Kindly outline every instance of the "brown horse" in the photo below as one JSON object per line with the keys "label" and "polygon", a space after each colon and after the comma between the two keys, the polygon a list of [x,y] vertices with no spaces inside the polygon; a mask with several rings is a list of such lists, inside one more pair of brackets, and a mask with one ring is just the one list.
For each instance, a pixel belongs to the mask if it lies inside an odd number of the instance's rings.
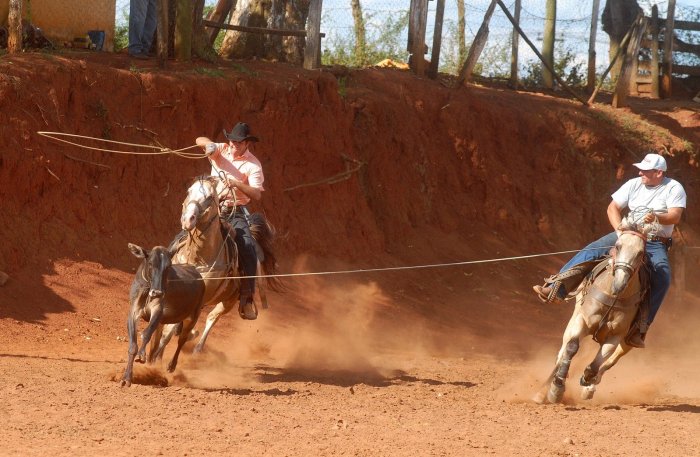
{"label": "brown horse", "polygon": [[[175,324],[182,327],[177,348],[167,368],[170,373],[176,369],[179,354],[198,318],[201,310],[204,287],[200,275],[194,267],[187,265],[171,265],[172,252],[159,245],[148,251],[139,246],[129,243],[129,248],[134,255],[142,260],[133,280],[130,292],[130,310],[127,322],[129,338],[128,361],[121,383],[122,386],[131,386],[133,365],[138,352],[138,362],[145,362],[145,348],[155,332],[164,324]],[[142,318],[150,323],[143,332],[141,349],[138,348],[136,331],[137,323]],[[149,359],[155,357],[152,350]]]}
{"label": "brown horse", "polygon": [[[182,206],[181,222],[182,228],[187,234],[185,238],[174,246],[173,264],[186,264],[195,266],[203,278],[205,289],[203,302],[204,306],[215,305],[214,309],[208,314],[204,331],[194,349],[195,353],[202,351],[210,331],[221,316],[238,307],[239,279],[224,279],[231,276],[240,276],[237,251],[232,239],[227,243],[227,237],[233,236],[222,225],[219,215],[219,196],[229,191],[224,182],[217,177],[203,176],[195,179],[188,191]],[[251,232],[259,247],[259,270],[264,274],[274,274],[276,270],[276,259],[273,249],[275,232],[261,213],[252,213],[250,217]],[[166,330],[160,343],[159,352],[166,345],[175,329],[171,327]],[[265,283],[275,290],[281,290],[281,283],[274,278],[267,278]]]}
{"label": "brown horse", "polygon": [[535,401],[542,402],[558,403],[562,401],[571,360],[578,351],[581,337],[591,336],[601,346],[594,359],[585,369],[580,381],[582,387],[581,398],[591,399],[604,373],[618,362],[620,358],[633,348],[624,341],[636,316],[646,290],[641,284],[639,270],[645,259],[646,240],[650,225],[638,225],[624,220],[617,229],[622,231],[615,246],[614,254],[604,270],[591,281],[584,281],[576,291],[576,304],[563,336],[563,343],[558,355],[555,367],[545,384],[550,384],[546,396],[541,392],[535,397]]}

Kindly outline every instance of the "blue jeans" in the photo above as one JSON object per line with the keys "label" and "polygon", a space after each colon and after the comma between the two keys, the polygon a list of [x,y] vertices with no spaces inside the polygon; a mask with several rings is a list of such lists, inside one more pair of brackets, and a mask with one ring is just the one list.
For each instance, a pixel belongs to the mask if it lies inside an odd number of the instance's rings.
{"label": "blue jeans", "polygon": [[[650,272],[651,292],[650,290],[648,325],[652,323],[671,285],[671,270],[667,252],[667,247],[661,242],[655,241],[646,243],[646,254]],[[589,244],[561,268],[560,273],[568,270],[573,266],[586,261],[599,259],[606,255],[612,246],[614,246],[617,240],[617,234],[612,232]],[[567,293],[563,286],[559,290],[559,295],[562,299]]]}
{"label": "blue jeans", "polygon": [[128,54],[133,55],[149,52],[153,39],[157,24],[156,4],[156,0],[131,0],[130,4],[129,25],[129,37]]}
{"label": "blue jeans", "polygon": [[[248,222],[242,212],[236,211],[228,219],[235,232],[235,239],[244,276],[255,276],[257,273],[257,256],[254,237],[252,236]],[[248,298],[253,296],[255,289],[255,277],[241,279],[240,298],[242,302]]]}

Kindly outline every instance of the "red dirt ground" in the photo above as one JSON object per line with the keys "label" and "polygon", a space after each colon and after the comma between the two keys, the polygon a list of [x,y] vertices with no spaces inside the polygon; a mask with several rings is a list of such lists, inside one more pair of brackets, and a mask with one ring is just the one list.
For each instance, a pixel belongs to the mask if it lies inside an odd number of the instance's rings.
{"label": "red dirt ground", "polygon": [[[172,64],[165,71],[120,55],[29,53],[0,59],[0,194],[5,221],[0,227],[0,269],[10,277],[0,291],[1,414],[5,424],[0,455],[477,455],[699,455],[700,373],[697,362],[700,289],[697,283],[698,169],[700,122],[699,106],[688,99],[657,101],[631,99],[631,108],[615,111],[603,103],[590,108],[560,97],[476,85],[453,90],[448,79],[429,81],[398,70],[308,71],[271,63]],[[200,134],[218,138],[239,119],[247,121],[262,141],[255,147],[266,173],[265,195],[259,208],[278,226],[281,271],[294,273],[410,266],[514,257],[576,249],[608,229],[605,214],[610,192],[635,173],[629,165],[651,146],[669,152],[670,174],[686,185],[690,203],[672,255],[678,281],[649,336],[647,349],[634,351],[606,375],[593,401],[579,401],[577,379],[596,348],[589,341],[576,358],[563,405],[537,405],[531,399],[552,367],[570,307],[539,304],[529,289],[565,261],[567,254],[434,268],[288,278],[289,292],[270,295],[271,307],[252,323],[226,315],[210,336],[206,353],[197,358],[186,352],[173,376],[160,367],[137,366],[135,385],[123,389],[118,382],[125,366],[128,289],[138,262],[126,249],[127,241],[148,247],[167,243],[177,231],[180,207],[189,179],[208,171],[207,163],[167,154],[139,156],[94,151],[52,141],[36,132],[55,131],[176,149],[190,146]],[[340,180],[329,179],[363,164]]]}

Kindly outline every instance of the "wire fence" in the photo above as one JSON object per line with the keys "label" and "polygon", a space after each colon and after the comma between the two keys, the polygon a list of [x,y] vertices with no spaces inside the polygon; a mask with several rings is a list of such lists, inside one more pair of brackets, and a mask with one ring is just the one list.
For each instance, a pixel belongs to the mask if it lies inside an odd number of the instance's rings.
{"label": "wire fence", "polygon": [[[365,24],[368,47],[383,48],[385,52],[377,54],[405,61],[408,57],[406,46],[408,30],[408,17],[410,0],[359,0]],[[491,0],[446,0],[445,6],[439,67],[441,72],[456,73],[465,55],[459,53],[471,44],[482,22]],[[555,28],[555,60],[568,57],[570,66],[577,66],[583,75],[587,66],[593,4],[593,0],[558,0]],[[322,46],[326,61],[335,56],[345,57],[356,44],[351,0],[324,0],[321,29],[326,35]],[[505,76],[510,73],[510,52],[513,29],[512,25],[500,9],[497,7],[489,25],[489,37],[481,58],[480,69],[483,75],[492,77]],[[521,0],[520,26],[531,41],[541,49],[545,19],[545,2],[541,0]],[[597,67],[600,74],[609,64],[608,52],[609,44],[608,36],[602,29],[600,18],[605,1],[601,1],[598,13],[598,29],[595,46]],[[539,66],[536,56],[521,38],[519,74],[526,73],[534,65]],[[687,3],[677,3],[675,19],[700,20],[700,6],[694,6]],[[431,55],[435,20],[436,1],[429,1],[426,36],[427,56]],[[464,42],[460,43],[458,21],[459,2],[464,5]],[[639,1],[647,16],[651,14],[651,2]],[[660,17],[666,17],[667,2],[658,5]],[[514,13],[514,0],[505,0],[505,5]],[[700,42],[696,31],[687,41]]]}
{"label": "wire fence", "polygon": [[[407,43],[410,0],[356,0],[361,7],[366,37],[365,53],[361,62],[355,54],[356,38],[353,19],[352,0],[323,0],[321,31],[326,34],[322,44],[323,64],[341,63],[353,66],[371,65],[386,57],[405,63],[408,58]],[[439,71],[454,74],[458,71],[465,53],[478,31],[491,0],[446,0],[445,5]],[[593,0],[558,0],[555,28],[555,60],[567,59],[569,70],[577,70],[583,78],[587,64]],[[510,72],[510,53],[513,27],[503,12],[497,7],[489,25],[489,38],[476,69],[485,77],[506,77]],[[534,44],[541,50],[545,18],[545,0],[521,0],[520,26]],[[598,14],[598,30],[595,43],[597,74],[602,73],[609,63],[608,49],[609,45],[608,35],[603,30],[599,20],[606,0],[601,0]],[[519,75],[525,76],[539,67],[538,58],[520,38]],[[676,3],[675,19],[680,20],[700,21],[700,6],[696,0],[686,0]],[[436,1],[430,0],[426,33],[427,57],[431,55],[435,20]],[[116,21],[123,26],[128,19],[129,0],[116,0]],[[677,31],[678,36],[688,43],[700,44],[700,32]],[[464,39],[460,40],[458,16],[460,2],[464,8]],[[650,17],[653,0],[638,0],[646,15]],[[700,65],[700,57],[681,53],[678,58],[688,60],[695,65]],[[660,17],[666,17],[667,1],[660,1],[658,5]],[[514,0],[505,0],[504,4],[514,13]],[[206,0],[205,5],[213,6],[218,0]]]}

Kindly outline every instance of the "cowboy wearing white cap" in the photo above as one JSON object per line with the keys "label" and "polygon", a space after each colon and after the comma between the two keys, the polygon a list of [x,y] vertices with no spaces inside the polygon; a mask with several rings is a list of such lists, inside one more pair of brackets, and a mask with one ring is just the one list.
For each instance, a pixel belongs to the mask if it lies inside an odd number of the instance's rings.
{"label": "cowboy wearing white cap", "polygon": [[[251,200],[259,201],[262,196],[264,178],[261,163],[252,153],[249,148],[251,144],[258,141],[257,137],[251,135],[249,125],[239,121],[229,133],[224,130],[224,136],[228,139],[228,143],[216,143],[205,137],[197,137],[196,144],[204,149],[212,164],[211,175],[216,176],[224,175],[232,191],[221,202],[221,216],[229,222],[236,233],[234,239],[237,246],[242,267],[245,276],[256,276],[257,258],[255,243],[251,233],[248,220],[249,212],[247,206]],[[255,277],[241,279],[239,314],[242,318],[252,320],[257,319],[257,311],[253,302],[255,287]]]}
{"label": "cowboy wearing white cap", "polygon": [[[686,205],[686,194],[682,185],[677,181],[665,176],[667,169],[666,160],[660,154],[648,153],[641,162],[633,164],[639,169],[639,176],[628,181],[612,194],[612,200],[607,209],[607,213],[610,224],[616,230],[622,220],[622,212],[626,207],[631,212],[646,212],[643,221],[648,224],[658,220],[659,228],[653,236],[649,236],[646,247],[646,253],[650,270],[650,292],[648,316],[626,340],[629,345],[636,347],[643,347],[647,329],[654,319],[671,284],[671,271],[667,253],[671,245],[673,228],[680,221],[682,213]],[[601,258],[606,255],[610,247],[615,245],[619,233],[614,231],[590,244],[580,251],[560,270],[559,274],[550,278],[544,286],[537,285],[532,287],[541,300],[548,302],[564,298],[568,292],[558,277],[585,262]],[[574,289],[571,284],[567,284],[571,292]]]}

